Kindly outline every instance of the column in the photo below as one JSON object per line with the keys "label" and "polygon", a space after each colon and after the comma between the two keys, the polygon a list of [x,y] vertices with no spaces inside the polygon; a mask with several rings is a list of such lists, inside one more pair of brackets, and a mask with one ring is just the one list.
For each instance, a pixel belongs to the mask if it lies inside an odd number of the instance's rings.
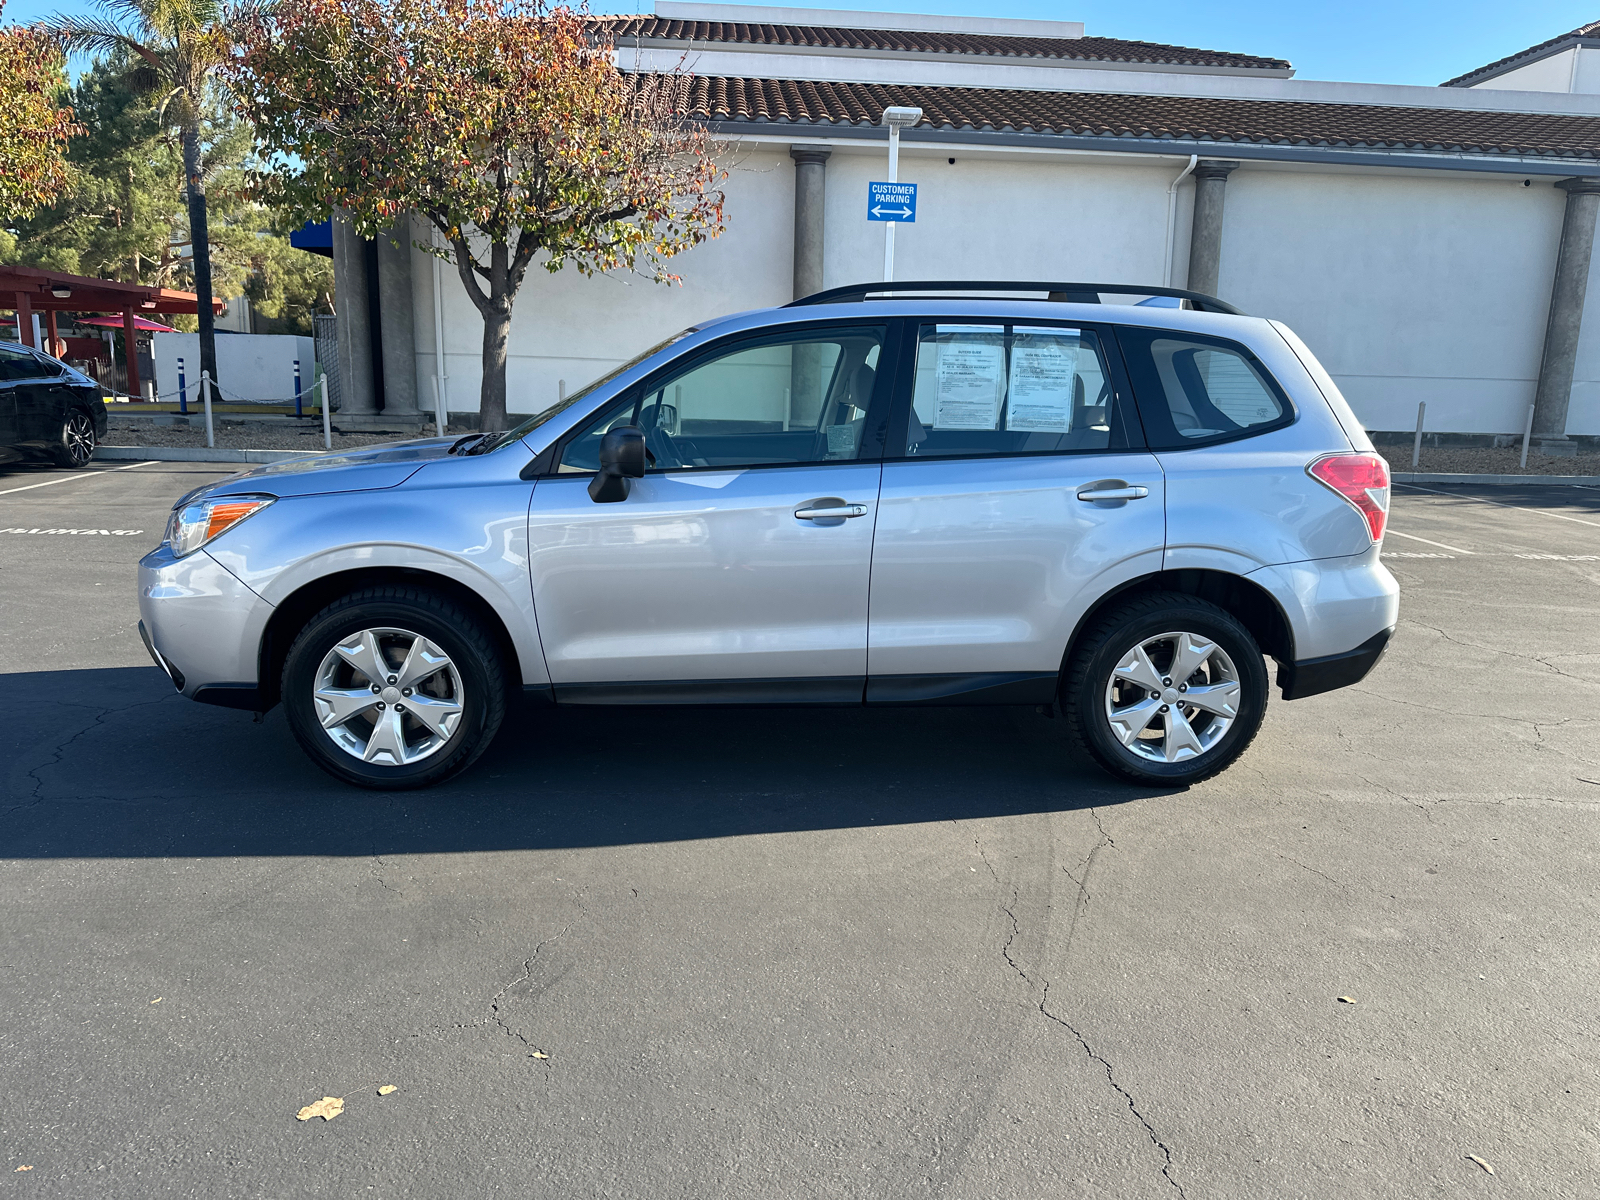
{"label": "column", "polygon": [[142,382],[140,377],[137,344],[137,333],[134,310],[130,307],[123,310],[123,328],[125,340],[125,358],[126,390],[131,397],[142,398]]}
{"label": "column", "polygon": [[34,347],[35,343],[33,332],[32,309],[29,294],[25,291],[18,290],[15,294],[19,336],[23,345]]}
{"label": "column", "polygon": [[1215,296],[1218,286],[1226,183],[1228,175],[1240,165],[1238,161],[1218,160],[1200,160],[1194,171],[1195,189],[1187,285],[1187,289]]}
{"label": "column", "polygon": [[337,317],[340,418],[371,416],[377,409],[366,266],[366,242],[352,228],[343,211],[334,213],[332,224],[333,257],[335,276],[335,304]]}
{"label": "column", "polygon": [[1542,453],[1573,454],[1577,448],[1565,436],[1569,404],[1596,227],[1596,217],[1600,210],[1600,178],[1570,178],[1554,184],[1567,192],[1564,219],[1535,399],[1534,431]]}
{"label": "column", "polygon": [[408,213],[376,240],[378,275],[378,300],[383,387],[382,410],[385,423],[421,426],[422,420],[418,404],[412,270],[412,243],[414,236],[411,219]]}
{"label": "column", "polygon": [[793,254],[793,297],[797,299],[822,290],[824,273],[824,233],[825,163],[831,155],[831,146],[791,146],[790,154],[795,163],[795,192]]}
{"label": "column", "polygon": [[46,311],[46,337],[47,343],[45,347],[46,353],[51,355],[64,358],[64,354],[57,356],[58,328],[57,311],[52,307]]}

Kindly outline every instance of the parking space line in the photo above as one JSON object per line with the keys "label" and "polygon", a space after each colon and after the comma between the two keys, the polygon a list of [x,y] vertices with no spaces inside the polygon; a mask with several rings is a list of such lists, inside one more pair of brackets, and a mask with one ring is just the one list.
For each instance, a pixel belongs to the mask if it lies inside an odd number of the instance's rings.
{"label": "parking space line", "polygon": [[154,461],[149,462],[138,462],[104,470],[79,473],[16,488],[0,491],[1,496],[61,483],[94,478],[101,474],[113,473],[138,467],[158,464]]}
{"label": "parking space line", "polygon": [[1464,555],[1472,555],[1476,552],[1463,549],[1443,543],[1402,532],[1391,527],[1385,532],[1398,536]]}
{"label": "parking space line", "polygon": [[1489,500],[1479,497],[1455,493],[1444,492],[1433,489],[1405,483],[1396,483],[1395,487],[1404,487],[1449,498],[1464,499],[1517,511],[1559,519],[1600,528],[1600,522],[1590,521],[1566,515]]}

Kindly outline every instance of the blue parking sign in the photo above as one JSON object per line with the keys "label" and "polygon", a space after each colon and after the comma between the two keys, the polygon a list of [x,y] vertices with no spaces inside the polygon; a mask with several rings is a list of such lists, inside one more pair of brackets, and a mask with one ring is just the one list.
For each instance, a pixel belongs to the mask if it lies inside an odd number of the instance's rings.
{"label": "blue parking sign", "polygon": [[915,223],[916,217],[917,184],[911,183],[869,182],[868,219],[876,221]]}

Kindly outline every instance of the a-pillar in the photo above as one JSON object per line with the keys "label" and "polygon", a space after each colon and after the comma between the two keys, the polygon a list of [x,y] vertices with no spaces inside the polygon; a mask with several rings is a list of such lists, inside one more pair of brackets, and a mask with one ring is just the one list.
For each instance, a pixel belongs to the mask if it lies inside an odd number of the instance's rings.
{"label": "a-pillar", "polygon": [[1539,439],[1539,448],[1544,454],[1574,454],[1577,448],[1565,435],[1572,386],[1600,200],[1600,178],[1570,178],[1554,184],[1567,192],[1563,225],[1553,285],[1542,358],[1536,392],[1533,432]]}
{"label": "a-pillar", "polygon": [[381,422],[385,428],[420,429],[423,421],[418,402],[413,294],[412,243],[416,236],[408,214],[376,239],[378,302],[382,364],[383,397]]}
{"label": "a-pillar", "polygon": [[140,377],[138,356],[136,323],[134,309],[128,308],[123,311],[123,327],[125,342],[125,356],[126,390],[131,397],[142,399],[142,381]]}
{"label": "a-pillar", "polygon": [[795,163],[795,188],[793,254],[793,298],[797,299],[822,290],[824,275],[824,224],[826,163],[832,152],[828,146],[792,145],[790,154]]}
{"label": "a-pillar", "polygon": [[1200,160],[1194,171],[1195,187],[1187,285],[1187,289],[1211,295],[1216,295],[1220,270],[1225,192],[1228,176],[1240,165],[1238,161],[1218,160]]}
{"label": "a-pillar", "polygon": [[346,213],[335,211],[332,221],[332,242],[335,283],[336,326],[338,339],[338,388],[340,420],[354,425],[348,418],[371,417],[377,412],[365,240],[352,227]]}

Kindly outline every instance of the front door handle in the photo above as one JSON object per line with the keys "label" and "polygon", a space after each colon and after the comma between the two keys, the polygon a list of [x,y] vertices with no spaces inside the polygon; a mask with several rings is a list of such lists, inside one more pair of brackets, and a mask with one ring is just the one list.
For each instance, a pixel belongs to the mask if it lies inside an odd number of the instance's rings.
{"label": "front door handle", "polygon": [[1093,487],[1080,490],[1076,493],[1078,500],[1086,502],[1125,501],[1146,498],[1150,494],[1147,487],[1135,485],[1115,487]]}
{"label": "front door handle", "polygon": [[866,505],[841,503],[825,506],[800,508],[793,513],[797,519],[816,521],[828,521],[865,516],[869,510]]}

